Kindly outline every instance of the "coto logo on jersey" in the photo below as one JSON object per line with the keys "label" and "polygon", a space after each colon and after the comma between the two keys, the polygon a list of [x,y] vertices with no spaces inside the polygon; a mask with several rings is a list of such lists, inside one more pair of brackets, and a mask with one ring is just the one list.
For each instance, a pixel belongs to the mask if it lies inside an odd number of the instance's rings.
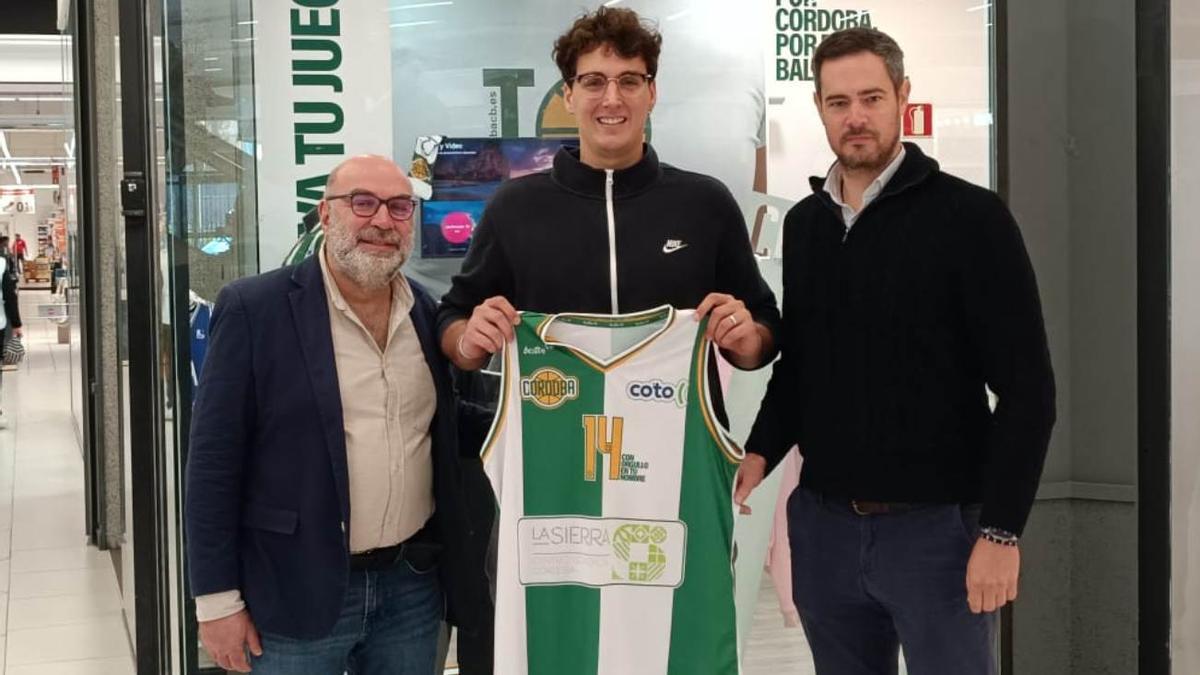
{"label": "coto logo on jersey", "polygon": [[631,381],[625,390],[628,398],[639,401],[673,402],[679,407],[686,407],[686,400],[688,384],[687,380],[683,380],[675,384],[670,384],[657,379],[649,381]]}
{"label": "coto logo on jersey", "polygon": [[522,378],[520,384],[522,398],[531,402],[543,409],[550,410],[557,408],[567,401],[577,399],[579,392],[578,378],[566,375],[557,369],[549,367],[544,367],[536,370],[527,377]]}

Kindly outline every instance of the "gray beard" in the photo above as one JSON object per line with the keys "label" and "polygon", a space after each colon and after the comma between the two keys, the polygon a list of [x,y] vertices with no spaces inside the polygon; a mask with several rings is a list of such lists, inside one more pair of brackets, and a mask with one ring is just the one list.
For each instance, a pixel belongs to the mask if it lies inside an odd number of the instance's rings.
{"label": "gray beard", "polygon": [[341,271],[358,285],[366,289],[374,290],[388,286],[399,273],[409,254],[408,249],[400,249],[395,256],[381,257],[363,251],[357,248],[357,240],[349,233],[348,229],[334,222],[329,229],[327,235],[328,251],[337,262]]}

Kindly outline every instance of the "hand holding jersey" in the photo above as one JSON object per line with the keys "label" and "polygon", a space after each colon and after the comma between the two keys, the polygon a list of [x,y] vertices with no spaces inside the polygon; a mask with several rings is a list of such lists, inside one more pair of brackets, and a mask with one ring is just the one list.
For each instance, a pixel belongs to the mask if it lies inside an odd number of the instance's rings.
{"label": "hand holding jersey", "polygon": [[711,317],[707,325],[706,337],[722,350],[725,357],[737,366],[747,369],[758,367],[762,363],[764,354],[773,352],[774,342],[771,332],[767,327],[755,322],[742,300],[726,293],[709,293],[696,309],[695,320]]}
{"label": "hand holding jersey", "polygon": [[513,328],[519,321],[519,315],[510,302],[502,296],[494,296],[475,306],[469,319],[457,321],[446,328],[443,337],[443,350],[461,370],[475,370],[482,367],[488,356],[499,352],[505,343],[511,341],[514,336]]}
{"label": "hand holding jersey", "polygon": [[[550,171],[509,180],[495,192],[482,215],[463,266],[438,310],[442,352],[462,370],[479,370],[491,354],[502,352],[503,387],[513,405],[500,404],[504,443],[483,452],[500,504],[497,606],[496,672],[521,673],[534,664],[549,664],[558,672],[733,673],[737,666],[730,550],[734,509],[730,501],[736,463],[704,448],[726,445],[703,410],[692,357],[716,345],[736,367],[756,369],[773,359],[779,315],[774,296],[759,272],[741,211],[727,188],[712,178],[660,162],[643,131],[657,96],[655,81],[661,37],[629,9],[602,7],[577,21],[555,44],[554,55],[564,80],[563,98],[579,125],[580,147],[560,149]],[[675,542],[679,522],[689,523],[686,549],[654,562],[647,542],[621,539],[636,527],[565,525],[563,531],[614,542],[617,557],[637,553],[637,566],[626,560],[622,580],[657,564],[696,565],[677,589],[614,585],[608,573],[524,590],[516,546],[524,518],[549,515],[529,507],[552,500],[555,516],[670,520],[657,535]],[[638,325],[573,326],[566,319],[546,324],[573,346],[657,327],[664,334],[642,340],[619,364],[611,346],[586,351],[615,358],[577,359],[574,349],[546,345],[533,314],[587,313],[595,320],[649,309],[654,319]],[[561,465],[588,461],[597,469],[607,459],[605,477]],[[574,553],[541,558],[577,572]],[[696,308],[699,324],[679,310],[665,318],[650,308]],[[556,452],[573,436],[588,454]],[[573,612],[557,612],[576,600],[585,602]],[[590,496],[585,509],[569,501]],[[525,471],[537,472],[539,479],[524,482]],[[706,364],[700,377],[712,381]],[[638,382],[622,381],[636,371]]]}

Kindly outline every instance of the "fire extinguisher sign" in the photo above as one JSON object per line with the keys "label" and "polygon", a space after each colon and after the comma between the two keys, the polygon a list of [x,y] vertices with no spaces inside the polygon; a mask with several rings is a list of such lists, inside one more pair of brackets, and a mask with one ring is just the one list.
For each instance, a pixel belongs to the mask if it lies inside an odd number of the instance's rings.
{"label": "fire extinguisher sign", "polygon": [[933,115],[932,104],[926,103],[909,103],[904,111],[903,120],[904,137],[921,138],[931,138],[933,134]]}

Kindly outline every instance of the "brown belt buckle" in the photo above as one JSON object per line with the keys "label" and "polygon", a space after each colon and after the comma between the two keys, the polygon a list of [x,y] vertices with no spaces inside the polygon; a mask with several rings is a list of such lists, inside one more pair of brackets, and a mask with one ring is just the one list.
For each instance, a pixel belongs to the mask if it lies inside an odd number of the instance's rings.
{"label": "brown belt buckle", "polygon": [[850,504],[854,513],[861,516],[884,514],[889,511],[887,504],[882,502],[875,502],[855,500],[851,500]]}

